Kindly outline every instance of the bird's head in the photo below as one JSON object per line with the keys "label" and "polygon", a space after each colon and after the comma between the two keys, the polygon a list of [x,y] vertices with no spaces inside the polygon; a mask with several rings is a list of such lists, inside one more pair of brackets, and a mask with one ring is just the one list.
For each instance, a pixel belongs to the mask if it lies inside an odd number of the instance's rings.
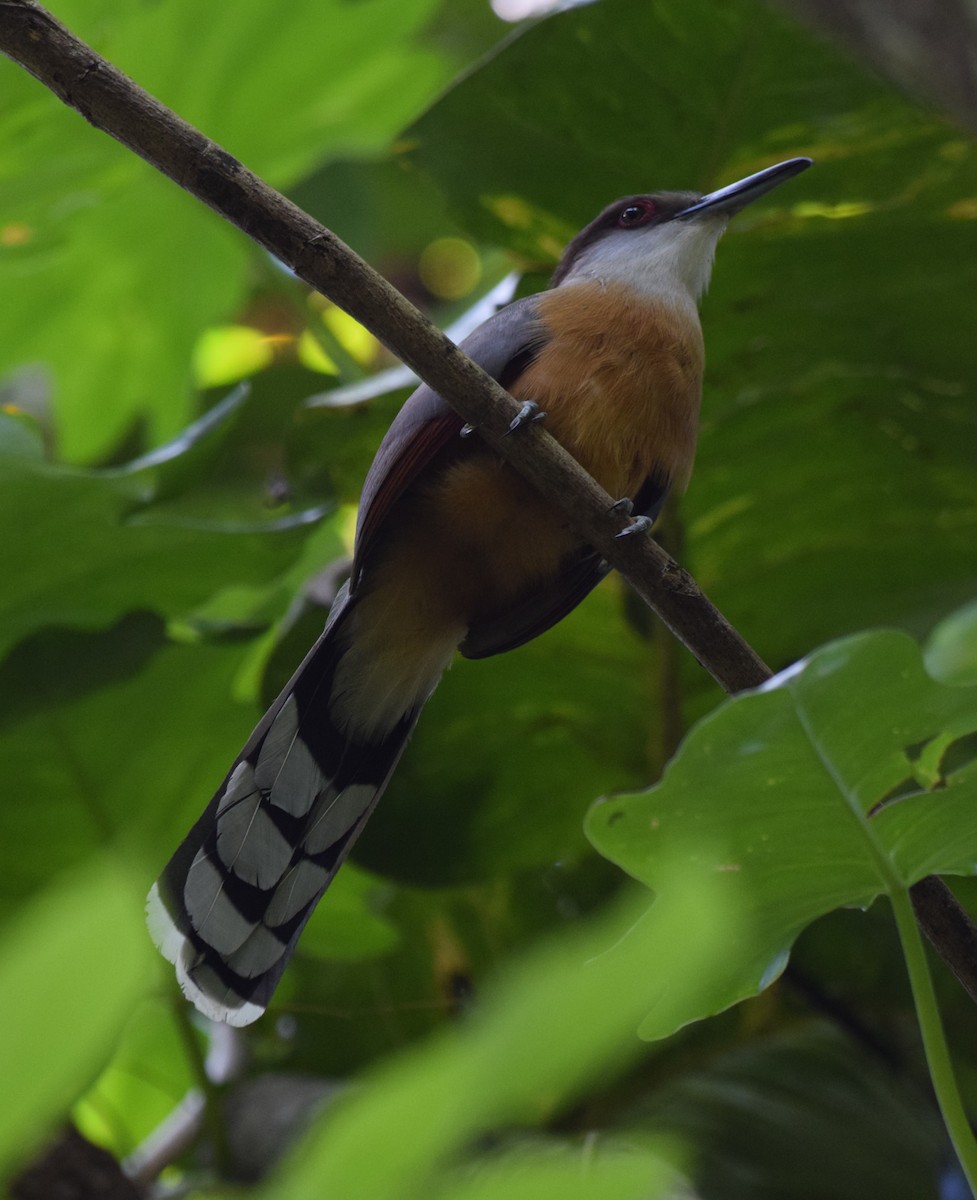
{"label": "bird's head", "polygon": [[591,280],[628,284],[640,292],[696,301],[708,285],[716,245],[732,215],[812,164],[809,158],[793,158],[704,196],[689,192],[665,192],[627,196],[609,205],[569,243],[552,278],[552,286]]}

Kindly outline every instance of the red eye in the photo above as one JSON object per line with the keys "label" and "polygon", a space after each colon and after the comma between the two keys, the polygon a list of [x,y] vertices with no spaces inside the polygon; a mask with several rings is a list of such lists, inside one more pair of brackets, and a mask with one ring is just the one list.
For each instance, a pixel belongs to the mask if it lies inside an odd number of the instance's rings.
{"label": "red eye", "polygon": [[656,211],[654,203],[650,200],[642,200],[628,203],[620,212],[617,219],[617,226],[623,228],[629,228],[641,225],[647,222],[654,216]]}

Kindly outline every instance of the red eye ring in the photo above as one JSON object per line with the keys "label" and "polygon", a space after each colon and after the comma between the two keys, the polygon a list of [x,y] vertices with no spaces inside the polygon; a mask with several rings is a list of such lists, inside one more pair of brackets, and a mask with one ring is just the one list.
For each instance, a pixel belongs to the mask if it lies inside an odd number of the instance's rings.
{"label": "red eye ring", "polygon": [[619,228],[633,228],[648,222],[656,214],[656,207],[651,200],[644,199],[630,202],[622,208],[618,215],[616,223]]}

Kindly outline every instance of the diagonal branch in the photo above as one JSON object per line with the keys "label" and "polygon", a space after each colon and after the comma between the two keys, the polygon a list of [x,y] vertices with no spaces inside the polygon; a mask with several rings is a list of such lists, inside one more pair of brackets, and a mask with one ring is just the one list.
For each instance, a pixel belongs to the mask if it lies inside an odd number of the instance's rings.
{"label": "diagonal branch", "polygon": [[502,439],[519,407],[494,380],[462,354],[436,327],[341,240],[72,35],[34,0],[0,0],[0,48],[96,126],[114,137],[247,234],[310,285],[351,314],[479,430],[479,434],[569,517],[582,536],[622,573],[725,690],[732,692],[761,683],[771,674],[765,664],[700,592],[692,579],[650,537],[615,539],[629,518],[611,511],[613,500],[539,424],[521,429],[520,436]]}
{"label": "diagonal branch", "polygon": [[[611,508],[614,501],[539,424],[522,428],[518,437],[504,437],[519,406],[495,381],[466,357],[451,341],[340,239],[84,44],[34,0],[0,0],[0,50],[26,69],[68,105],[242,230],[310,285],[351,314],[479,430],[479,435],[568,517],[581,536],[621,573],[726,692],[734,693],[764,683],[772,672],[698,588],[694,580],[651,537],[616,538],[629,520]],[[932,877],[912,890],[918,921],[973,999],[977,1002],[977,932],[942,881]],[[945,936],[948,912],[955,914],[952,937]]]}

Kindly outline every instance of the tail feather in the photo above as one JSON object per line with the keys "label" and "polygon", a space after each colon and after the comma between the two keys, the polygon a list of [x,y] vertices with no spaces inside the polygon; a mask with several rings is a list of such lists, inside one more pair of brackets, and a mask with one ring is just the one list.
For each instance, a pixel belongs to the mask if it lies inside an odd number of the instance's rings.
{"label": "tail feather", "polygon": [[262,1014],[281,976],[301,932],[371,814],[405,746],[424,700],[406,695],[403,713],[367,738],[355,741],[339,729],[330,709],[336,670],[347,648],[341,630],[355,604],[341,594],[324,633],[249,740],[221,787],[151,890],[146,907],[150,931],[161,952],[174,964],[184,993],[206,1015],[234,1025],[246,1025]]}

